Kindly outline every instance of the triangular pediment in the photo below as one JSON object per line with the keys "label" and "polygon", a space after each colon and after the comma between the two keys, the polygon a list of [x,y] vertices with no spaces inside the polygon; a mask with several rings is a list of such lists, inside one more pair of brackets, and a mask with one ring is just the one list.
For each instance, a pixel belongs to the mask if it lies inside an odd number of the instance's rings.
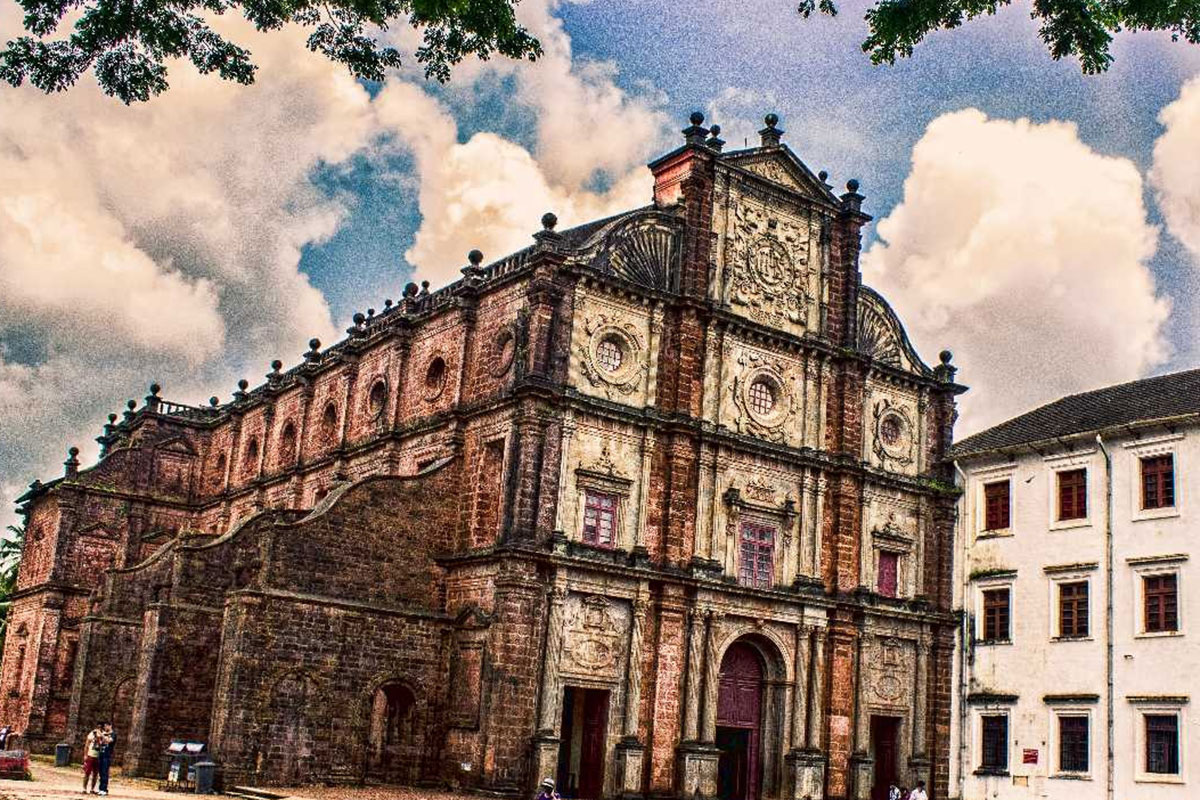
{"label": "triangular pediment", "polygon": [[163,452],[190,456],[195,455],[195,450],[187,440],[181,437],[175,437],[158,444],[156,449],[160,452]]}
{"label": "triangular pediment", "polygon": [[757,148],[730,153],[725,158],[726,162],[745,170],[776,185],[806,197],[828,203],[836,203],[837,199],[830,188],[816,175],[786,146],[765,148]]}

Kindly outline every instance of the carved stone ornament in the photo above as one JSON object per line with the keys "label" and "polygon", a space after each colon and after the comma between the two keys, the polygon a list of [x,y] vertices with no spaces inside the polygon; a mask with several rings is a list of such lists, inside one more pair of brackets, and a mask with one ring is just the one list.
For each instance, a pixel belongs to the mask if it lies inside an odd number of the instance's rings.
{"label": "carved stone ornament", "polygon": [[590,595],[581,599],[578,616],[571,620],[566,645],[563,652],[566,662],[564,666],[567,671],[595,676],[609,675],[613,673],[618,664],[621,653],[621,637],[617,626],[613,621],[610,601],[602,596]]}
{"label": "carved stone ornament", "polygon": [[601,454],[592,462],[584,467],[585,471],[605,475],[612,477],[625,478],[613,461],[611,457],[607,443],[602,448]]}
{"label": "carved stone ornament", "polygon": [[881,642],[879,657],[873,661],[871,670],[873,674],[870,685],[877,699],[884,703],[894,703],[902,698],[904,691],[904,682],[901,677],[904,670],[902,654],[904,644],[895,638],[889,638]]}
{"label": "carved stone ornament", "polygon": [[746,169],[774,183],[782,185],[794,190],[799,190],[803,188],[782,164],[775,160],[767,160],[750,163],[746,165]]}
{"label": "carved stone ornament", "polygon": [[511,368],[514,362],[517,348],[516,332],[514,325],[506,325],[498,331],[493,341],[490,371],[493,375],[499,377],[505,375]]}
{"label": "carved stone ornament", "polygon": [[811,300],[810,287],[811,264],[809,259],[810,237],[807,228],[769,216],[767,209],[743,201],[734,206],[734,222],[726,253],[726,271],[728,278],[728,301],[743,314],[772,327],[806,325],[808,308]]}
{"label": "carved stone ornament", "polygon": [[584,329],[587,337],[580,346],[579,358],[582,374],[593,386],[624,395],[630,395],[637,391],[648,368],[643,355],[644,347],[636,327],[632,322],[605,314],[598,314],[585,319]]}
{"label": "carved stone ornament", "polygon": [[775,490],[763,477],[759,476],[747,483],[744,490],[748,498],[755,501],[767,503],[773,502],[775,494]]}
{"label": "carved stone ornament", "polygon": [[738,412],[734,420],[738,431],[776,442],[784,442],[786,435],[782,425],[796,411],[794,394],[790,390],[787,374],[782,363],[752,352],[744,352],[737,358],[740,375],[735,377],[732,389],[733,401]]}
{"label": "carved stone ornament", "polygon": [[886,397],[875,403],[873,414],[874,422],[873,450],[881,468],[908,466],[913,463],[914,442],[913,437],[913,424],[906,410]]}

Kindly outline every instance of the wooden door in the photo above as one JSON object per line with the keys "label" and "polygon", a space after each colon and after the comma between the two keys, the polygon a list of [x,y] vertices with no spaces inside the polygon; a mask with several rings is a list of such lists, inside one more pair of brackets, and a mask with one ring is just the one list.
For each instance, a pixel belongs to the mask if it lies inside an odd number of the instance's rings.
{"label": "wooden door", "polygon": [[900,719],[893,717],[871,716],[871,738],[875,762],[874,767],[874,783],[872,793],[872,800],[887,800],[889,787],[898,780],[897,760],[898,754],[898,735]]}
{"label": "wooden door", "polygon": [[600,690],[588,690],[584,692],[583,707],[583,723],[578,784],[578,796],[586,800],[598,800],[603,793],[607,735],[609,692]]}
{"label": "wooden door", "polygon": [[722,749],[722,758],[718,765],[718,782],[728,794],[720,794],[722,800],[757,800],[759,787],[759,755],[763,694],[763,668],[760,656],[753,647],[745,643],[736,643],[725,653],[720,670],[717,723],[718,727],[718,748]]}

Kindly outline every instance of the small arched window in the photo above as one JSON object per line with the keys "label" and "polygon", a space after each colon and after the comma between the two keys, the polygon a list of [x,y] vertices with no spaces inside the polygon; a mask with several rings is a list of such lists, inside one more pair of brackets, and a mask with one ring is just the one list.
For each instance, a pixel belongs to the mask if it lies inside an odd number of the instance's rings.
{"label": "small arched window", "polygon": [[369,416],[372,421],[378,422],[382,420],[386,408],[387,400],[387,394],[386,383],[381,379],[374,381],[369,392],[367,402],[367,411]]}
{"label": "small arched window", "polygon": [[320,430],[321,444],[325,447],[332,447],[336,445],[338,436],[338,420],[337,409],[333,403],[328,403],[323,410],[320,425]]}
{"label": "small arched window", "polygon": [[225,454],[221,452],[218,456],[212,478],[212,486],[219,490],[224,484],[227,466],[227,460]]}
{"label": "small arched window", "polygon": [[278,455],[280,468],[286,468],[291,466],[295,463],[297,444],[297,436],[295,427],[292,421],[288,419],[282,428],[280,435],[279,448]]}
{"label": "small arched window", "polygon": [[426,398],[433,399],[439,396],[444,388],[446,376],[446,364],[443,358],[437,356],[428,364],[424,383]]}

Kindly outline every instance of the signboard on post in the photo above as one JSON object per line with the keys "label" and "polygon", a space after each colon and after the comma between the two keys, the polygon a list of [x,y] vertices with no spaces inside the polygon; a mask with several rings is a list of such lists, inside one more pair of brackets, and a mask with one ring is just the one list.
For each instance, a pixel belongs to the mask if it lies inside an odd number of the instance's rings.
{"label": "signboard on post", "polygon": [[1038,764],[1039,750],[1027,748],[1023,750],[1023,755],[1022,764]]}

